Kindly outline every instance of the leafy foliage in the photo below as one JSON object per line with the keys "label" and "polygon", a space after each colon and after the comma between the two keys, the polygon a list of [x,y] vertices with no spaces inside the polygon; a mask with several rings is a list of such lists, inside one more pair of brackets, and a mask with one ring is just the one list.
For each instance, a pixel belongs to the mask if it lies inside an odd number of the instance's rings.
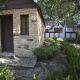
{"label": "leafy foliage", "polygon": [[38,60],[47,60],[53,58],[58,52],[58,46],[57,45],[52,38],[49,38],[44,40],[48,42],[51,44],[47,46],[43,46],[39,48],[34,49],[33,53],[37,56]]}
{"label": "leafy foliage", "polygon": [[62,69],[58,69],[57,72],[56,70],[54,74],[50,74],[48,70],[46,70],[47,75],[44,80],[80,80],[80,49],[76,49],[74,46],[70,45],[66,42],[62,42],[62,44],[66,54],[67,64],[66,68]]}
{"label": "leafy foliage", "polygon": [[72,78],[71,80],[79,80],[80,78],[80,50],[75,48],[74,46],[67,44],[69,43],[65,43],[62,45],[64,45],[67,59],[68,63],[68,68],[67,66],[68,72],[68,74],[70,74]]}
{"label": "leafy foliage", "polygon": [[47,20],[55,20],[55,19],[59,20],[59,19],[63,20],[67,21],[65,20],[72,21],[73,20],[73,16],[76,12],[77,14],[77,9],[76,5],[73,1],[69,2],[67,1],[69,0],[38,0],[38,3],[41,8],[43,12],[44,18]]}
{"label": "leafy foliage", "polygon": [[11,0],[0,0],[0,4],[3,4],[9,2]]}
{"label": "leafy foliage", "polygon": [[12,70],[10,70],[10,68],[6,66],[0,66],[0,80],[14,80],[13,74],[14,76],[14,74]]}
{"label": "leafy foliage", "polygon": [[80,26],[78,26],[77,35],[77,40],[80,41]]}

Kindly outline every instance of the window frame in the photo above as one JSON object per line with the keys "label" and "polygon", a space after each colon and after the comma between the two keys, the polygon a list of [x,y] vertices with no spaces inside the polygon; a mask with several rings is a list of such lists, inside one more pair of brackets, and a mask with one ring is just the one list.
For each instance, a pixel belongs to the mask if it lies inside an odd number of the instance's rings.
{"label": "window frame", "polygon": [[[54,32],[57,33],[62,33],[63,32],[63,28],[54,28]],[[61,29],[61,31],[55,31],[55,29]]]}
{"label": "window frame", "polygon": [[[29,35],[29,15],[20,15],[20,35]],[[23,20],[24,20],[24,21],[23,22]],[[26,22],[27,22],[27,23],[26,24]],[[24,25],[24,26],[23,27],[23,25]]]}

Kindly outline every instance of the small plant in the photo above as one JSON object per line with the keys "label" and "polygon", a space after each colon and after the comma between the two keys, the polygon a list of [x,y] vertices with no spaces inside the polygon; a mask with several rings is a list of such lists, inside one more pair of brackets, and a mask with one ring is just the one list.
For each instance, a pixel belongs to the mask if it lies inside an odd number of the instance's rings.
{"label": "small plant", "polygon": [[56,41],[52,38],[45,38],[44,42],[45,41],[50,43],[50,44]]}
{"label": "small plant", "polygon": [[36,80],[36,74],[33,74],[33,80]]}
{"label": "small plant", "polygon": [[14,75],[13,77],[14,74],[12,70],[10,70],[10,68],[6,66],[0,66],[0,80],[14,80]]}
{"label": "small plant", "polygon": [[59,38],[57,38],[57,41],[63,42],[64,40],[65,39]]}

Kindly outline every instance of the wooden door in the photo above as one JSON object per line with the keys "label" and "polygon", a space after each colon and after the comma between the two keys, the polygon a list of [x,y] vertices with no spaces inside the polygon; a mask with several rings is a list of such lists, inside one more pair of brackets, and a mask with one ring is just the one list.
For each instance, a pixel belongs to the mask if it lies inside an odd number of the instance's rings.
{"label": "wooden door", "polygon": [[1,34],[2,38],[2,42],[1,40],[2,46],[2,51],[9,52],[13,52],[13,15],[4,15],[2,16],[1,17],[1,32],[2,36]]}

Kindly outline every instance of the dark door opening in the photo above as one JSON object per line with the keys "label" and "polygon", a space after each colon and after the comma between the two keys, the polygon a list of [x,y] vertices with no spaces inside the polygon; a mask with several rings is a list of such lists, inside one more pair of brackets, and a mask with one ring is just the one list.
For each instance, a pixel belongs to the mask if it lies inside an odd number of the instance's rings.
{"label": "dark door opening", "polygon": [[2,46],[1,44],[2,48],[2,52],[14,52],[13,47],[13,15],[5,15],[1,16],[1,40],[2,38],[1,42]]}

